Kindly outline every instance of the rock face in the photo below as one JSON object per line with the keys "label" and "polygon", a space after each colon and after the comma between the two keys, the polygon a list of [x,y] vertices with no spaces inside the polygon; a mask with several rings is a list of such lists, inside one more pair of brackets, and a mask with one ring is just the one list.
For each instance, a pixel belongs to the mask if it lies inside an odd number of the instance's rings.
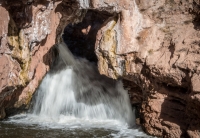
{"label": "rock face", "polygon": [[57,3],[53,4],[53,2],[40,2],[34,3],[26,1],[20,1],[11,0],[7,1],[2,1],[0,8],[0,25],[1,23],[0,32],[0,73],[0,112],[1,110],[0,118],[4,118],[6,114],[11,114],[14,108],[29,108],[27,106],[31,99],[33,93],[37,87],[42,78],[49,69],[49,64],[52,58],[51,59],[52,51],[49,49],[54,45],[56,36],[56,29],[59,23],[59,16],[54,12],[56,8]]}
{"label": "rock face", "polygon": [[[60,35],[64,25],[72,21],[74,16],[76,20],[80,19],[78,17],[82,15],[77,7],[78,6],[76,2],[68,2],[43,0],[8,0],[6,1],[0,0],[0,62],[0,119],[4,118],[4,117],[22,109],[27,109],[33,94],[43,77],[49,69],[49,68],[54,56],[54,52],[51,48],[55,43],[58,39]],[[73,13],[72,18],[70,15]],[[72,6],[76,3],[76,6]],[[62,12],[64,13],[62,17]]]}
{"label": "rock face", "polygon": [[[54,57],[51,48],[55,43],[60,41],[62,32],[69,23],[76,24],[74,30],[73,25],[66,27],[67,37],[72,36],[85,41],[92,39],[91,43],[87,43],[85,49],[89,45],[89,49],[95,51],[98,61],[99,72],[109,77],[116,79],[120,78],[124,79],[124,87],[128,89],[133,105],[137,105],[140,117],[140,124],[148,134],[166,137],[190,137],[195,138],[200,137],[200,45],[199,37],[200,35],[200,0],[96,0],[37,0],[9,0],[0,2],[0,71],[0,118],[4,118],[7,115],[11,114],[14,109],[18,109],[28,108],[31,97],[45,73],[49,70],[49,66]],[[84,55],[91,55],[91,51]],[[84,53],[88,50],[82,50]],[[95,47],[91,46],[95,43]]]}
{"label": "rock face", "polygon": [[107,2],[103,1],[107,5],[101,4],[98,8],[102,6],[106,8],[113,7],[113,12],[119,12],[118,17],[111,20],[99,30],[96,43],[96,52],[98,59],[98,64],[100,73],[113,78],[122,78],[136,85],[129,85],[125,84],[128,89],[134,104],[140,104],[140,122],[146,132],[151,135],[169,137],[200,137],[200,102],[199,67],[200,53],[199,42],[199,19],[200,3],[196,0],[185,1],[181,0],[149,0],[151,1],[140,0],[132,1],[130,0],[117,3]]}

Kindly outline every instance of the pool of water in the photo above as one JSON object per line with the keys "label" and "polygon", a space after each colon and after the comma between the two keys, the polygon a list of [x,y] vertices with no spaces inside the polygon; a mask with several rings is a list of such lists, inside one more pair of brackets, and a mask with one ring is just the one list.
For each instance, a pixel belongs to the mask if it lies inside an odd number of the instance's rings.
{"label": "pool of water", "polygon": [[61,117],[60,116],[58,120],[53,120],[50,118],[37,117],[37,116],[23,114],[21,115],[17,115],[6,120],[0,122],[0,138],[116,138],[114,137],[119,138],[123,137],[130,138],[145,138],[150,137],[143,133],[141,129],[137,127],[132,128],[128,128],[125,124],[121,124],[121,123],[114,120],[93,120],[81,119],[70,117]]}
{"label": "pool of water", "polygon": [[91,129],[83,129],[85,128],[79,129],[62,129],[42,128],[37,126],[29,125],[25,125],[9,123],[4,123],[4,122],[0,124],[0,137],[3,138],[31,138],[35,137],[40,138],[57,138],[55,137],[64,138],[78,138],[76,137],[84,138],[89,137],[87,138],[94,137],[103,137],[108,138],[113,137],[114,134],[117,134],[117,132],[112,130],[95,128]]}
{"label": "pool of water", "polygon": [[[99,74],[96,66],[83,59],[76,59],[69,51],[64,43],[58,45],[60,57],[66,65],[66,67],[61,70],[54,72],[50,72],[45,76],[38,89],[33,99],[33,108],[28,112],[31,114],[21,114],[13,116],[5,120],[0,122],[0,138],[114,138],[146,138],[148,137],[139,127],[135,126],[135,117],[131,107],[130,100],[127,91],[124,90],[123,85],[121,81],[115,81]],[[58,68],[60,68],[58,63]]]}

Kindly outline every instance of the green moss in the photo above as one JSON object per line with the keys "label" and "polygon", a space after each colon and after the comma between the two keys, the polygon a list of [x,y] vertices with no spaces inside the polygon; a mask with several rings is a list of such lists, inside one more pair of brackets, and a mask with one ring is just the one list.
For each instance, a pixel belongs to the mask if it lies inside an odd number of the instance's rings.
{"label": "green moss", "polygon": [[26,100],[25,103],[27,105],[29,105],[31,101],[33,93],[29,91],[28,93],[27,91],[27,95],[28,95]]}
{"label": "green moss", "polygon": [[[109,21],[106,26],[106,29],[103,34],[100,44],[101,46],[106,48],[105,52],[103,48],[100,52],[101,53],[101,57],[98,58],[100,59],[99,61],[101,65],[101,67],[102,73],[108,75],[107,73],[108,73],[107,69],[110,69],[111,73],[111,77],[114,79],[120,78],[122,74],[121,73],[124,73],[125,66],[125,62],[124,61],[123,65],[118,63],[117,59],[116,55],[117,56],[116,50],[117,48],[117,31],[115,30],[118,19],[117,15],[116,17],[113,18],[113,20]],[[120,74],[120,72],[119,71],[120,65],[123,70]]]}
{"label": "green moss", "polygon": [[12,52],[11,57],[12,55],[12,58],[16,59],[20,65],[21,69],[20,76],[21,82],[22,80],[22,85],[25,86],[29,81],[28,74],[28,70],[31,59],[30,61],[30,54],[28,57],[24,58],[22,56],[23,52],[29,53],[28,45],[25,40],[25,38],[23,32],[24,31],[19,30],[16,25],[14,21],[10,15],[10,20],[8,28],[8,43],[11,48]]}
{"label": "green moss", "polygon": [[113,76],[112,75],[113,79],[118,79],[116,78],[120,75],[118,75],[116,69],[115,70],[116,58],[116,48],[117,44],[116,35],[115,28],[117,21],[117,19],[112,20],[109,24],[109,25],[107,29],[104,33],[103,38],[103,44],[101,45],[105,45],[110,44],[109,49],[107,54],[106,54],[102,57],[103,59],[103,64],[108,64],[109,68],[111,68],[113,72],[111,73],[115,76]]}
{"label": "green moss", "polygon": [[105,32],[104,37],[104,41],[107,42],[111,40],[109,39],[113,39],[113,35],[111,34],[115,31],[113,30],[116,24],[116,21],[112,21],[111,25],[110,26]]}
{"label": "green moss", "polygon": [[8,43],[12,51],[12,57],[18,60],[21,60],[21,52],[19,48],[19,30],[16,25],[14,21],[10,15],[10,19],[8,27]]}
{"label": "green moss", "polygon": [[27,63],[23,64],[22,65],[22,66],[20,74],[20,78],[22,82],[22,85],[25,86],[26,86],[29,81],[30,81],[28,75],[28,68],[29,64]]}

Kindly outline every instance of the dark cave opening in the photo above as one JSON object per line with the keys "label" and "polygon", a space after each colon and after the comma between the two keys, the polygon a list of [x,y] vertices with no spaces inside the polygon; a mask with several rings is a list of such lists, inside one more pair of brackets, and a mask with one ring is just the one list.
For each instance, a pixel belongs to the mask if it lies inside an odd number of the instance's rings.
{"label": "dark cave opening", "polygon": [[66,27],[64,30],[63,39],[64,41],[67,45],[72,54],[78,57],[85,58],[90,61],[93,62],[97,63],[97,58],[95,52],[95,48],[96,36],[98,31],[104,24],[107,19],[113,15],[109,13],[104,11],[100,11],[88,10],[85,16],[82,21],[82,22],[76,24],[72,24],[72,23],[66,26]]}
{"label": "dark cave opening", "polygon": [[[114,14],[103,11],[88,10],[85,16],[82,21],[82,22],[75,24],[70,23],[65,27],[63,36],[62,37],[64,41],[73,55],[77,57],[85,58],[91,62],[95,63],[99,62],[95,53],[95,49],[96,37],[98,32],[107,22],[110,18],[114,18],[116,17]],[[139,118],[139,112],[141,104],[142,98],[142,93],[138,86],[133,85],[131,82],[127,83],[127,81],[123,80],[124,88],[125,90],[128,86],[129,87],[133,88],[132,91],[128,90],[128,92],[132,107],[135,111],[136,118]],[[133,90],[138,92],[134,93],[133,91]],[[136,86],[137,88],[137,90],[136,91]],[[104,77],[107,78],[107,76]]]}

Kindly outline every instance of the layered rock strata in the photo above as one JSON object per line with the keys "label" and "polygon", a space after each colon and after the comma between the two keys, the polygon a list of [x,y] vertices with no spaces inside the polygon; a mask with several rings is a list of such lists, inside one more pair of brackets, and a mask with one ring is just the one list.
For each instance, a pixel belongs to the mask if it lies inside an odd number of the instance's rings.
{"label": "layered rock strata", "polygon": [[[17,1],[11,0],[1,1],[0,12],[0,45],[1,43],[0,52],[0,74],[1,79],[0,84],[0,118],[4,118],[6,114],[9,115],[13,109],[20,109],[26,107],[30,101],[32,95],[42,78],[49,69],[49,65],[53,58],[53,52],[51,48],[55,43],[60,41],[62,32],[69,23],[75,24],[83,20],[87,25],[83,25],[77,24],[81,37],[96,39],[95,46],[91,49],[95,51],[98,61],[99,73],[115,79],[124,79],[124,86],[128,89],[133,104],[138,106],[140,117],[140,124],[148,134],[166,137],[200,137],[200,61],[200,44],[199,40],[200,18],[200,2],[197,0],[95,0],[83,0],[75,1],[65,0],[61,1],[41,0],[21,0]],[[106,18],[97,18],[102,22],[95,28],[95,20],[88,23],[83,17],[89,18],[94,14],[99,15],[106,12]],[[86,13],[88,9],[96,12],[94,13]],[[98,29],[92,32],[96,28]]]}

